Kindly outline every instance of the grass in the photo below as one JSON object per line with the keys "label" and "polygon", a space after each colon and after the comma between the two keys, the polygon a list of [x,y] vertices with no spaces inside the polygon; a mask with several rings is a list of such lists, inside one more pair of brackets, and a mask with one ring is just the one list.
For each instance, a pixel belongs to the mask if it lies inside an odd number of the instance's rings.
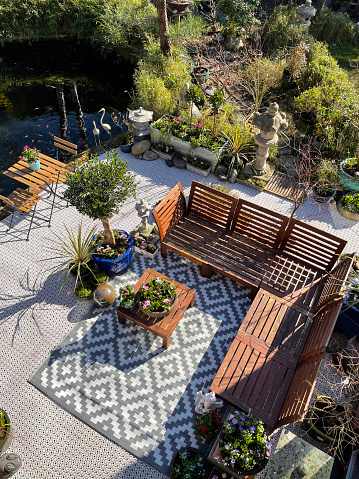
{"label": "grass", "polygon": [[[349,43],[345,43],[340,46],[335,46],[329,47],[330,52],[334,58],[338,61],[340,67],[347,71],[350,76],[352,80],[355,84],[356,88],[359,88],[359,46]],[[358,62],[358,68],[350,66],[350,62],[356,64],[354,63]]]}

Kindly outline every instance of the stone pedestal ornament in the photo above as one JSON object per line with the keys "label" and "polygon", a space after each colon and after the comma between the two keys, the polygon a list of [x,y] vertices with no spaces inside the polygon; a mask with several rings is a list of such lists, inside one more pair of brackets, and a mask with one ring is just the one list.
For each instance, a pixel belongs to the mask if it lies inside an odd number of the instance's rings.
{"label": "stone pedestal ornament", "polygon": [[223,401],[216,398],[215,392],[210,392],[205,394],[201,391],[197,391],[197,397],[195,403],[195,412],[202,415],[206,413],[215,409],[223,407]]}
{"label": "stone pedestal ornament", "polygon": [[253,121],[254,125],[260,128],[260,132],[256,134],[254,139],[258,146],[256,153],[256,157],[252,165],[252,168],[255,174],[260,175],[264,175],[267,171],[269,167],[265,162],[269,155],[269,148],[275,145],[278,140],[277,131],[285,129],[288,125],[285,113],[279,111],[279,105],[275,102],[270,104],[266,112],[261,114],[258,112],[255,113],[255,117]]}
{"label": "stone pedestal ornament", "polygon": [[312,5],[312,1],[310,0],[306,0],[305,4],[299,6],[296,10],[296,12],[299,16],[299,22],[304,25],[308,27],[311,25],[311,20],[316,14],[316,10]]}
{"label": "stone pedestal ornament", "polygon": [[21,459],[17,454],[11,453],[6,453],[0,457],[0,478],[5,479],[9,478],[15,474],[20,468],[22,464],[22,460]]}
{"label": "stone pedestal ornament", "polygon": [[140,201],[136,203],[135,207],[141,220],[141,222],[134,230],[130,232],[131,237],[135,237],[140,235],[147,240],[153,243],[157,243],[159,239],[157,226],[152,225],[147,222],[150,212],[150,207],[145,199],[141,199]]}

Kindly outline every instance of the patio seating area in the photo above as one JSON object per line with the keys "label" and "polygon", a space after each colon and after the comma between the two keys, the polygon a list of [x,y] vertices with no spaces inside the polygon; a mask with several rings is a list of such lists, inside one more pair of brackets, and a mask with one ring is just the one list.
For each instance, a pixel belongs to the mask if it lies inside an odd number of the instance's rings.
{"label": "patio seating area", "polygon": [[[290,201],[265,192],[259,193],[239,184],[234,184],[240,199],[219,193],[215,201],[211,188],[195,181],[199,177],[186,170],[168,168],[162,159],[146,162],[121,152],[121,158],[129,161],[130,170],[136,174],[138,199],[145,199],[156,212],[148,221],[161,221],[162,256],[151,260],[136,256],[127,273],[112,280],[116,293],[126,280],[135,283],[149,267],[196,292],[194,307],[186,311],[171,332],[171,346],[162,349],[162,340],[132,321],[118,324],[116,310],[101,310],[75,298],[71,283],[60,292],[59,274],[49,275],[53,262],[42,262],[49,255],[45,248],[53,231],[60,235],[65,226],[75,229],[82,218],[84,226],[93,226],[94,222],[63,202],[54,207],[51,229],[45,224],[34,221],[29,242],[25,241],[28,224],[21,216],[15,216],[12,229],[7,233],[9,218],[0,222],[1,291],[0,296],[0,335],[2,341],[0,390],[4,408],[10,413],[15,437],[9,450],[19,454],[24,462],[16,478],[77,479],[164,479],[166,462],[173,454],[173,445],[197,444],[194,434],[189,432],[196,391],[210,388],[230,403],[251,411],[273,428],[298,419],[303,411],[303,404],[293,404],[299,390],[304,402],[308,402],[313,388],[308,386],[302,390],[303,376],[310,381],[314,379],[341,306],[338,284],[347,277],[350,259],[333,266],[340,251],[351,253],[359,249],[359,225],[340,216],[334,206],[307,201],[298,211],[297,220],[290,220],[286,235],[282,237],[293,207]],[[139,221],[132,198],[112,220],[114,227],[132,231]],[[254,392],[264,380],[268,385],[268,396],[260,395],[261,405],[253,403]],[[306,234],[317,242],[311,257],[302,239]],[[170,380],[164,384],[161,357],[166,357]],[[51,207],[50,201],[40,201],[36,210],[46,215]],[[280,404],[271,397],[279,382],[283,385]],[[151,424],[143,425],[143,410],[151,410]],[[162,208],[164,197],[173,207],[170,217]],[[233,253],[241,255],[245,267],[237,268]],[[211,209],[201,207],[200,198],[211,203]],[[36,376],[36,388],[27,381]],[[324,270],[334,268],[333,275],[326,275]],[[86,390],[93,383],[97,383],[93,391]],[[275,366],[266,366],[273,357]],[[160,389],[151,389],[154,380]],[[295,324],[295,331],[289,335],[290,327]],[[113,436],[106,432],[114,426]],[[185,217],[186,197],[189,206]],[[67,186],[60,184],[59,193]],[[106,390],[110,383],[115,389]],[[106,397],[115,403],[106,403]]]}

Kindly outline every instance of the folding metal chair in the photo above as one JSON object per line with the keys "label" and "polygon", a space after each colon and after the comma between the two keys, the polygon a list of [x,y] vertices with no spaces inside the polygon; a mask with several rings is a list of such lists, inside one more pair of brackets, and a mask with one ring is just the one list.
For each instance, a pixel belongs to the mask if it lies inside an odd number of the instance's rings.
{"label": "folding metal chair", "polygon": [[30,223],[26,239],[28,242],[29,238],[30,232],[34,219],[38,219],[49,223],[49,228],[51,225],[51,221],[53,209],[53,203],[51,209],[50,218],[48,219],[39,213],[40,216],[35,215],[36,207],[38,202],[42,197],[34,193],[25,190],[18,188],[14,191],[7,197],[0,195],[0,199],[8,206],[13,210],[12,215],[11,221],[9,227],[7,231],[11,229],[15,213],[17,211],[22,215],[30,215]]}

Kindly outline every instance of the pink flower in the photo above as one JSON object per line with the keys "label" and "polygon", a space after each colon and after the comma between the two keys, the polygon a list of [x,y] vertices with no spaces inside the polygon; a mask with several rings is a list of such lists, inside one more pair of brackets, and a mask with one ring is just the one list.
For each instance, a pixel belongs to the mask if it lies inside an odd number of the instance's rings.
{"label": "pink flower", "polygon": [[199,127],[200,127],[200,123],[197,123],[196,126]]}
{"label": "pink flower", "polygon": [[148,290],[149,288],[148,284],[147,286],[146,284],[143,288],[144,290]]}
{"label": "pink flower", "polygon": [[163,301],[164,304],[167,304],[171,301],[169,299],[165,298]]}
{"label": "pink flower", "polygon": [[163,146],[161,144],[157,144],[159,145],[157,146],[161,148]]}
{"label": "pink flower", "polygon": [[178,116],[178,119],[181,119],[181,116]]}

